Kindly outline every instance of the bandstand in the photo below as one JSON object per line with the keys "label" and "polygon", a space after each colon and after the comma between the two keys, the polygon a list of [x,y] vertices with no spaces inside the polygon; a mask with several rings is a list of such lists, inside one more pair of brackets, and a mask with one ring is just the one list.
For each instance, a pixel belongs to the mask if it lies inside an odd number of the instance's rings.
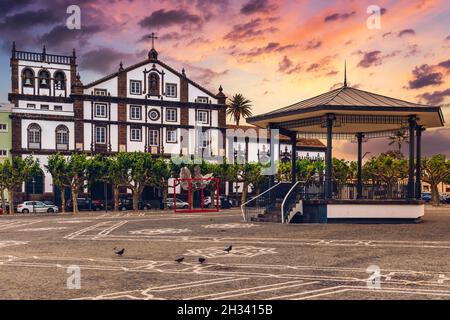
{"label": "bandstand", "polygon": [[[417,104],[361,90],[347,86],[346,81],[342,87],[295,104],[247,119],[253,125],[270,130],[278,130],[280,134],[290,137],[292,146],[292,155],[296,154],[297,139],[304,138],[327,139],[327,148],[325,164],[325,176],[320,185],[306,185],[300,181],[296,181],[296,166],[292,165],[292,181],[288,183],[275,183],[273,170],[271,173],[268,191],[242,205],[244,219],[249,220],[294,223],[310,222],[319,223],[342,221],[418,221],[424,214],[424,204],[421,200],[421,136],[425,129],[444,126],[444,119],[440,107]],[[363,143],[369,139],[392,136],[401,130],[409,139],[409,166],[407,184],[393,196],[378,198],[365,189],[362,179],[362,163]],[[354,197],[343,198],[336,195],[332,177],[333,139],[353,140],[358,144],[357,159],[357,176]],[[293,164],[296,160],[294,155],[291,160]],[[274,148],[272,138],[270,150]],[[273,151],[271,154],[273,163]]]}

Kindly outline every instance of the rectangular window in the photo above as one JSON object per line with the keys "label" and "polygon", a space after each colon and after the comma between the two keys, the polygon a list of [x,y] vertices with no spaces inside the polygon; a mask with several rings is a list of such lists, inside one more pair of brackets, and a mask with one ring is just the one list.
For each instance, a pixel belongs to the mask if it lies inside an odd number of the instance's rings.
{"label": "rectangular window", "polygon": [[8,150],[2,149],[0,149],[0,157],[7,157],[8,155]]}
{"label": "rectangular window", "polygon": [[0,123],[0,132],[8,132],[8,127],[6,123]]}
{"label": "rectangular window", "polygon": [[106,118],[106,113],[107,105],[105,104],[95,104],[95,116],[98,117],[102,118]]}
{"label": "rectangular window", "polygon": [[41,110],[49,110],[49,105],[41,105]]}
{"label": "rectangular window", "polygon": [[141,81],[137,80],[130,80],[130,94],[139,95],[143,94],[142,93],[142,85]]}
{"label": "rectangular window", "polygon": [[199,148],[207,148],[209,144],[209,136],[208,132],[202,132],[198,134],[198,137],[197,144]]}
{"label": "rectangular window", "polygon": [[106,96],[107,94],[107,90],[105,89],[94,89],[94,95],[101,96]]}
{"label": "rectangular window", "polygon": [[133,141],[142,141],[141,135],[141,131],[142,132],[140,128],[131,128],[130,133],[130,140]]}
{"label": "rectangular window", "polygon": [[148,142],[149,146],[158,146],[159,144],[158,138],[159,134],[159,131],[157,130],[149,130],[149,140]]}
{"label": "rectangular window", "polygon": [[167,97],[177,98],[177,84],[167,83],[166,86],[166,92],[165,92]]}
{"label": "rectangular window", "polygon": [[63,111],[63,107],[60,105],[55,105],[54,107],[54,111]]}
{"label": "rectangular window", "polygon": [[95,140],[97,144],[105,144],[106,142],[106,127],[96,127],[96,140]]}
{"label": "rectangular window", "polygon": [[131,107],[130,105],[130,119],[133,120],[141,120],[142,118],[142,110],[141,106],[136,106],[132,105]]}
{"label": "rectangular window", "polygon": [[27,108],[34,109],[36,109],[36,105],[34,104],[27,104]]}
{"label": "rectangular window", "polygon": [[208,98],[206,97],[197,97],[197,101],[195,102],[200,103],[204,103],[204,104],[208,103]]}
{"label": "rectangular window", "polygon": [[166,142],[169,143],[177,143],[177,130],[169,130],[169,128],[166,132]]}
{"label": "rectangular window", "polygon": [[166,121],[169,122],[176,122],[177,120],[177,109],[173,108],[167,108],[166,111]]}
{"label": "rectangular window", "polygon": [[198,110],[197,113],[197,122],[203,124],[208,124],[209,122],[208,115],[209,115],[208,111],[202,110]]}

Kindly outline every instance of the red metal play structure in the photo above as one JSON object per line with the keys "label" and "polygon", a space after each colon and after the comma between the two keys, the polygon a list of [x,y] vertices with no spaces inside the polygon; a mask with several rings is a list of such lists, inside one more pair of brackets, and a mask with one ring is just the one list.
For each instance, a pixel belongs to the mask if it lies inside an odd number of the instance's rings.
{"label": "red metal play structure", "polygon": [[[219,212],[220,204],[220,195],[219,188],[220,178],[188,178],[184,179],[178,178],[174,180],[173,184],[174,194],[174,213],[187,213],[210,212]],[[179,199],[183,189],[186,189],[188,202],[189,205],[187,209],[183,209],[177,208],[177,186],[179,186],[180,192]],[[213,185],[215,188],[215,196],[216,200],[212,202],[212,196],[211,199],[211,203],[210,207],[205,207],[205,190],[206,186],[212,187]],[[193,203],[194,193],[196,191],[200,192],[200,207],[195,208]]]}

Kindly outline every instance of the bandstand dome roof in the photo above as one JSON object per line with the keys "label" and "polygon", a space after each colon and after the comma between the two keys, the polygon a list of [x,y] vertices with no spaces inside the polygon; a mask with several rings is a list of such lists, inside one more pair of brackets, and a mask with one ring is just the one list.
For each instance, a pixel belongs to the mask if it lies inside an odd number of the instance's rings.
{"label": "bandstand dome roof", "polygon": [[248,118],[246,122],[261,127],[268,127],[270,123],[274,128],[278,128],[305,134],[305,136],[320,138],[327,130],[324,124],[327,114],[334,114],[336,118],[333,133],[339,135],[353,135],[360,132],[371,133],[375,136],[391,135],[392,131],[407,128],[408,118],[413,115],[417,117],[417,124],[426,128],[430,128],[443,126],[444,120],[440,107],[418,104],[365,91],[345,85],[342,87],[303,101],[266,113]]}

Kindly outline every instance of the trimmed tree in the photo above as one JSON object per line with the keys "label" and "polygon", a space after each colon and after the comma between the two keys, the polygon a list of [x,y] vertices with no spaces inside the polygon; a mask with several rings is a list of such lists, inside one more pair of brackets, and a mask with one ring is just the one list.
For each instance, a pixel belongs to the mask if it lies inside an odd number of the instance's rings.
{"label": "trimmed tree", "polygon": [[85,182],[87,178],[87,158],[85,154],[77,153],[73,153],[69,158],[67,164],[67,172],[68,180],[70,185],[73,205],[73,212],[74,214],[78,213],[78,205],[77,201],[78,195],[78,190],[85,186]]}
{"label": "trimmed tree", "polygon": [[0,162],[0,194],[2,209],[2,214],[6,214],[6,205],[5,192],[7,192],[7,187],[5,181],[6,181],[7,173],[3,162]]}
{"label": "trimmed tree", "polygon": [[433,205],[440,205],[440,200],[438,188],[438,185],[443,182],[450,180],[450,161],[446,160],[445,155],[439,154],[430,158],[426,158],[422,159],[422,177],[423,181],[430,184],[431,189],[432,201]]}
{"label": "trimmed tree", "polygon": [[10,215],[14,215],[14,191],[17,187],[21,187],[23,183],[27,180],[32,176],[39,173],[40,171],[39,161],[34,159],[31,155],[23,158],[17,156],[12,158],[12,160],[8,159],[4,160],[2,167],[3,183],[8,191],[10,205],[9,210]]}
{"label": "trimmed tree", "polygon": [[154,164],[154,174],[155,172],[153,184],[162,190],[162,199],[163,209],[166,210],[167,208],[167,202],[169,186],[169,180],[172,176],[173,172],[172,171],[173,167],[166,159],[162,158],[158,158]]}
{"label": "trimmed tree", "polygon": [[47,165],[45,165],[46,170],[52,175],[53,185],[58,187],[60,190],[61,204],[62,208],[62,212],[65,213],[66,209],[65,188],[70,186],[70,182],[67,173],[67,166],[68,166],[66,157],[65,157],[59,153],[53,154],[48,157]]}

